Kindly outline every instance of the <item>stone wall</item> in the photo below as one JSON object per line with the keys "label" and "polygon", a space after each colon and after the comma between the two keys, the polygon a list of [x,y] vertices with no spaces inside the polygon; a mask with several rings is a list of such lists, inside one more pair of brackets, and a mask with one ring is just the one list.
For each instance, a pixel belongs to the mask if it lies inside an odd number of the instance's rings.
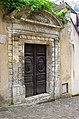
{"label": "stone wall", "polygon": [[[26,102],[27,104],[31,103],[32,104],[40,102],[48,101],[49,100],[54,99],[60,96],[60,79],[59,73],[60,75],[60,59],[59,61],[60,55],[60,50],[59,41],[58,37],[59,35],[58,31],[54,32],[54,31],[51,30],[51,31],[48,35],[47,31],[43,33],[35,33],[31,31],[32,30],[36,28],[36,27],[39,28],[39,26],[33,27],[27,24],[26,27],[24,25],[22,26],[14,24],[14,26],[8,27],[8,34],[9,32],[8,39],[8,54],[9,60],[8,58],[9,68],[9,79],[10,97],[13,103],[22,103]],[[45,44],[46,46],[46,55],[47,59],[46,63],[47,67],[47,73],[46,92],[48,93],[44,94],[38,95],[27,98],[25,98],[25,93],[24,76],[24,43],[35,44]],[[30,30],[30,32],[28,32],[27,27],[29,28]],[[47,28],[48,32],[50,31]],[[42,31],[41,28],[40,30]],[[51,33],[53,32],[53,34]]]}
{"label": "stone wall", "polygon": [[60,69],[60,41],[56,39],[55,42],[55,98],[59,98],[60,96],[60,80],[61,76]]}

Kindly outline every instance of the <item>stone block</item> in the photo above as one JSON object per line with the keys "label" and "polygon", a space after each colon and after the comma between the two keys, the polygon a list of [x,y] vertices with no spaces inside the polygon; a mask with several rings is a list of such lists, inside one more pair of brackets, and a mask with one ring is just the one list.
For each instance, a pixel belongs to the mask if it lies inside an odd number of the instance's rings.
{"label": "stone block", "polygon": [[[21,67],[19,67],[19,73],[22,73],[23,72],[23,68]],[[23,66],[22,64],[21,66]]]}
{"label": "stone block", "polygon": [[10,51],[8,54],[9,57],[12,57],[12,53]]}
{"label": "stone block", "polygon": [[19,51],[22,51],[23,50],[23,46],[20,46],[19,44]]}
{"label": "stone block", "polygon": [[9,69],[9,75],[12,75],[13,74],[13,70],[11,69]]}
{"label": "stone block", "polygon": [[14,55],[13,53],[13,63],[17,63],[18,65],[19,61],[19,58],[17,54]]}
{"label": "stone block", "polygon": [[23,57],[19,57],[19,62],[22,62],[23,61]]}
{"label": "stone block", "polygon": [[19,79],[22,79],[23,75],[22,73],[19,73]]}
{"label": "stone block", "polygon": [[12,45],[12,40],[10,40],[12,39],[8,40],[8,45]]}
{"label": "stone block", "polygon": [[23,50],[19,51],[19,55],[18,53],[19,57],[23,57],[23,51],[21,51]]}
{"label": "stone block", "polygon": [[12,34],[10,32],[8,35],[8,38],[11,38]]}
{"label": "stone block", "polygon": [[42,39],[40,37],[36,37],[38,41],[39,40]]}
{"label": "stone block", "polygon": [[11,70],[13,67],[12,63],[9,63],[8,66]]}
{"label": "stone block", "polygon": [[27,36],[27,39],[32,39],[32,36]]}
{"label": "stone block", "polygon": [[46,39],[43,37],[39,38],[44,41]]}
{"label": "stone block", "polygon": [[16,88],[17,87],[13,86],[13,97],[17,96],[16,95]]}
{"label": "stone block", "polygon": [[13,79],[13,75],[9,75],[9,81],[12,81]]}
{"label": "stone block", "polygon": [[25,87],[18,84],[14,85],[13,86],[13,101],[16,105],[16,103],[20,103],[24,101],[25,95]]}
{"label": "stone block", "polygon": [[31,36],[31,39],[34,40],[37,38],[35,36]]}
{"label": "stone block", "polygon": [[14,42],[16,41],[13,42],[13,47],[16,48],[18,48],[18,41]]}
{"label": "stone block", "polygon": [[13,62],[13,57],[8,57],[8,60],[10,63]]}
{"label": "stone block", "polygon": [[20,86],[17,86],[16,89],[16,95],[20,95],[18,96],[22,95],[20,93]]}
{"label": "stone block", "polygon": [[12,45],[8,45],[8,51],[12,51],[13,48]]}
{"label": "stone block", "polygon": [[21,86],[20,90],[20,94],[23,95],[24,94],[25,96],[25,87]]}
{"label": "stone block", "polygon": [[14,79],[18,79],[19,76],[18,67],[19,66],[15,65],[13,67],[13,73]]}

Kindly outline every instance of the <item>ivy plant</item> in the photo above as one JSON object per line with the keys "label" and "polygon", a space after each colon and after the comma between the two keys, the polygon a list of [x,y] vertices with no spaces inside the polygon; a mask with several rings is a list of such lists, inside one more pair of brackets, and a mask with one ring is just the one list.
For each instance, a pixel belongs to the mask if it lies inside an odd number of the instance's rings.
{"label": "ivy plant", "polygon": [[52,6],[56,3],[51,2],[48,0],[0,0],[2,5],[3,5],[3,6],[7,11],[11,11],[15,9],[19,9],[25,6],[29,7],[31,11],[36,11],[44,9],[50,10],[48,11],[52,12]]}
{"label": "ivy plant", "polygon": [[44,10],[42,9],[47,10],[51,13],[54,13],[59,17],[63,24],[64,22],[64,25],[67,21],[65,16],[67,12],[63,10],[62,10],[59,12],[54,12],[54,10],[53,8],[57,7],[55,8],[60,7],[58,5],[53,2],[51,2],[48,0],[0,0],[0,4],[4,7],[7,12],[11,12],[16,9],[19,9],[25,7],[29,8],[31,12],[36,12],[40,10]]}
{"label": "ivy plant", "polygon": [[59,17],[63,24],[66,24],[67,22],[66,16],[67,12],[67,10],[64,10],[64,9],[56,13],[55,14]]}

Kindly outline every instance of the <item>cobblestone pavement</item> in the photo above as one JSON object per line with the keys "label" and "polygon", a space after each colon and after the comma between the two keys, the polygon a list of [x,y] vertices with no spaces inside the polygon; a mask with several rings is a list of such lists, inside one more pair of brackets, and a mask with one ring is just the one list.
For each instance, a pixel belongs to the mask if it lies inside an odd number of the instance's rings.
{"label": "cobblestone pavement", "polygon": [[5,107],[0,108],[0,119],[79,119],[79,96],[74,97],[61,99],[55,101],[44,103],[31,106],[27,106],[25,105],[21,106],[17,106]]}

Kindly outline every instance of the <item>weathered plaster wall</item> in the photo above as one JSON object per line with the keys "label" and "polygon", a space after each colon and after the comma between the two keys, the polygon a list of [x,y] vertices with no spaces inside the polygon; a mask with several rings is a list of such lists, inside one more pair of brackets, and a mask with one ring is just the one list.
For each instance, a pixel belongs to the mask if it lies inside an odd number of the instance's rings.
{"label": "weathered plaster wall", "polygon": [[79,94],[79,51],[78,53],[79,49],[79,36],[72,22],[71,22],[67,24],[63,30],[62,34],[61,45],[61,85],[60,83],[61,87],[61,96],[62,94],[62,84],[67,83],[68,83],[68,91],[71,95],[75,95]]}
{"label": "weathered plaster wall", "polygon": [[4,21],[3,23],[3,18],[2,20],[3,16],[2,18],[4,11],[0,9],[0,102],[4,102],[5,99],[5,101],[8,100],[9,92],[8,88],[9,90],[8,85],[8,54],[7,50],[8,52],[7,47],[7,39],[6,35],[7,35],[6,29],[6,25],[7,25]]}
{"label": "weathered plaster wall", "polygon": [[[68,23],[66,26],[65,24],[65,28],[62,30],[62,34],[60,42],[60,52],[61,56],[60,54],[61,59],[60,57],[61,67],[60,65],[61,69],[61,75],[60,73],[61,77],[61,85],[60,83],[61,91],[61,95],[66,95],[64,94],[62,94],[62,84],[68,83],[68,94],[72,93],[71,92],[71,82],[70,84],[71,80],[71,66],[72,60],[71,55],[72,57],[71,52],[71,46],[69,38],[70,40],[70,27]],[[65,94],[67,95],[67,93]]]}
{"label": "weathered plaster wall", "polygon": [[71,79],[72,87],[72,95],[76,95],[79,94],[79,36],[75,28],[72,24],[71,22],[71,30],[72,28],[71,36],[72,50],[72,71],[71,69],[72,73],[72,81]]}

